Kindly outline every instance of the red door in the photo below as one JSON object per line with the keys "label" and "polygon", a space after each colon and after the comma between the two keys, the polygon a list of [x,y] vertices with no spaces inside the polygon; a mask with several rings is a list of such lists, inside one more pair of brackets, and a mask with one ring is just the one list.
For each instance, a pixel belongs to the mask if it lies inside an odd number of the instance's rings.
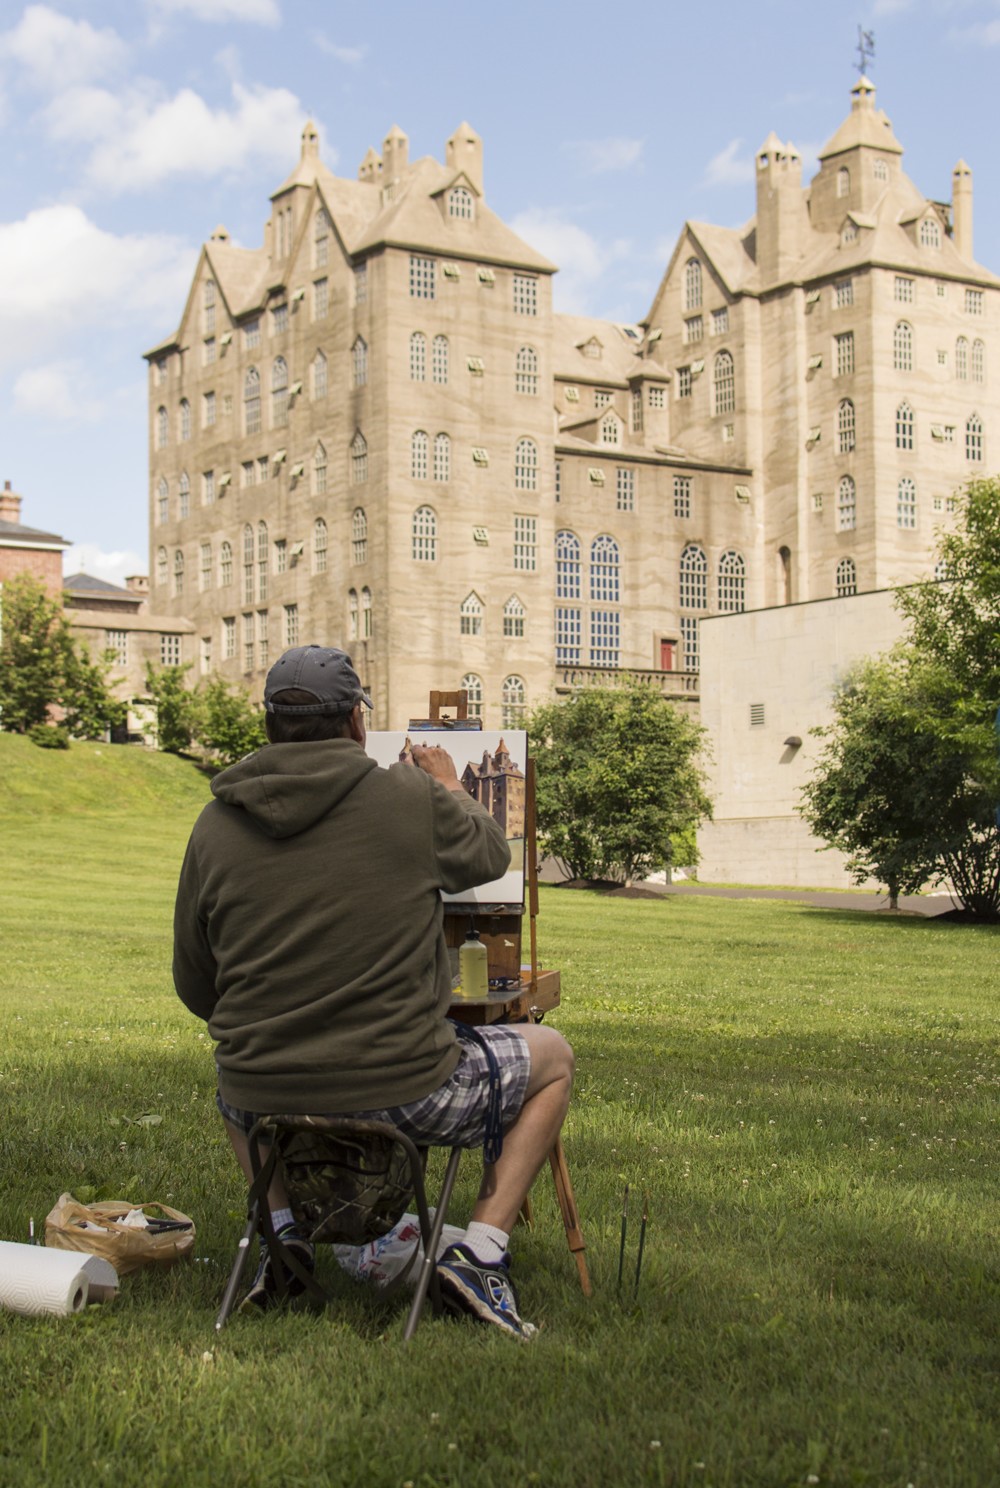
{"label": "red door", "polygon": [[675,669],[676,655],[676,642],[672,640],[660,639],[660,670],[671,671]]}

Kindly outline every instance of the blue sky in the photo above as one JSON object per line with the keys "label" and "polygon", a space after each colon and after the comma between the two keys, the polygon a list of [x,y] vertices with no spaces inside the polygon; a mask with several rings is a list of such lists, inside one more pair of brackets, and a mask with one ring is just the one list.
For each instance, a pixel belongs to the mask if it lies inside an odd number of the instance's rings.
{"label": "blue sky", "polygon": [[445,139],[464,118],[484,137],[486,197],[493,209],[562,267],[555,286],[557,309],[634,320],[644,314],[685,218],[737,225],[753,214],[753,152],[771,129],[802,151],[808,177],[819,149],[848,111],[859,22],[876,33],[873,81],[905,151],[904,167],[926,195],[946,200],[956,159],[965,157],[974,172],[976,257],[1000,273],[1000,152],[996,148],[995,97],[1000,69],[1000,0],[830,0],[826,3],[638,0],[623,8],[586,0],[507,0],[503,6],[399,0],[349,6],[330,0],[3,0],[0,23],[0,475],[25,497],[22,520],[74,541],[68,564],[114,579],[147,567],[146,381],[141,352],[175,329],[200,245],[220,221],[245,246],[259,245],[269,197],[296,160],[302,123],[310,115],[319,125],[324,159],[337,173],[353,176],[365,151],[397,123],[410,135],[410,154],[443,157]]}

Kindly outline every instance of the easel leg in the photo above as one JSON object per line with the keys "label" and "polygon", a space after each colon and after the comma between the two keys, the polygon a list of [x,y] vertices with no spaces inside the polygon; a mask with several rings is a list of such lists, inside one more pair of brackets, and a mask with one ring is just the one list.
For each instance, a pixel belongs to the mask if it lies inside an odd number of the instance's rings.
{"label": "easel leg", "polygon": [[533,1211],[530,1195],[526,1195],[520,1209],[517,1222],[523,1224],[529,1228],[533,1228],[534,1222]]}
{"label": "easel leg", "polygon": [[561,1140],[557,1139],[549,1157],[559,1207],[562,1215],[569,1248],[576,1260],[583,1294],[588,1297],[593,1294],[585,1257],[585,1244],[580,1227],[573,1190]]}

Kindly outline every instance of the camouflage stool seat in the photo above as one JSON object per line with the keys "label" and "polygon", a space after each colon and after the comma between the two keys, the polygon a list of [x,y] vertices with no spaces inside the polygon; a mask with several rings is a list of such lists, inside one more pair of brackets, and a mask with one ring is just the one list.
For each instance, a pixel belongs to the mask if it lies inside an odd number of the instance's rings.
{"label": "camouflage stool seat", "polygon": [[248,1218],[215,1325],[219,1331],[233,1310],[254,1233],[258,1233],[270,1254],[280,1296],[285,1296],[292,1277],[313,1300],[324,1304],[330,1299],[320,1284],[274,1232],[266,1197],[275,1171],[280,1168],[300,1233],[314,1244],[336,1243],[360,1246],[389,1232],[414,1201],[419,1219],[423,1257],[404,1334],[406,1342],[412,1337],[429,1294],[434,1312],[442,1310],[434,1261],[462,1150],[452,1147],[433,1221],[430,1216],[424,1179],[426,1153],[390,1123],[350,1117],[261,1116],[249,1134],[248,1145],[253,1176],[248,1195]]}

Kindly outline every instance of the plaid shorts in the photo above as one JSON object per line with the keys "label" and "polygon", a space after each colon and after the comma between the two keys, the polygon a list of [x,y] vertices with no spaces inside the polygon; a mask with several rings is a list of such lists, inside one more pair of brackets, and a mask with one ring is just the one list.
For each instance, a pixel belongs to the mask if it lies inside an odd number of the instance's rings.
{"label": "plaid shorts", "polygon": [[[474,1148],[483,1144],[489,1087],[489,1072],[485,1050],[477,1043],[462,1039],[459,1043],[459,1061],[453,1073],[440,1087],[418,1100],[389,1108],[343,1113],[309,1113],[349,1115],[362,1119],[381,1120],[397,1126],[418,1145],[438,1145]],[[528,1044],[514,1027],[503,1025],[490,1025],[476,1030],[483,1040],[489,1043],[498,1065],[501,1084],[502,1122],[504,1131],[514,1124],[522,1109],[531,1068]],[[232,1107],[217,1093],[217,1107],[225,1120],[247,1135],[261,1114]]]}

